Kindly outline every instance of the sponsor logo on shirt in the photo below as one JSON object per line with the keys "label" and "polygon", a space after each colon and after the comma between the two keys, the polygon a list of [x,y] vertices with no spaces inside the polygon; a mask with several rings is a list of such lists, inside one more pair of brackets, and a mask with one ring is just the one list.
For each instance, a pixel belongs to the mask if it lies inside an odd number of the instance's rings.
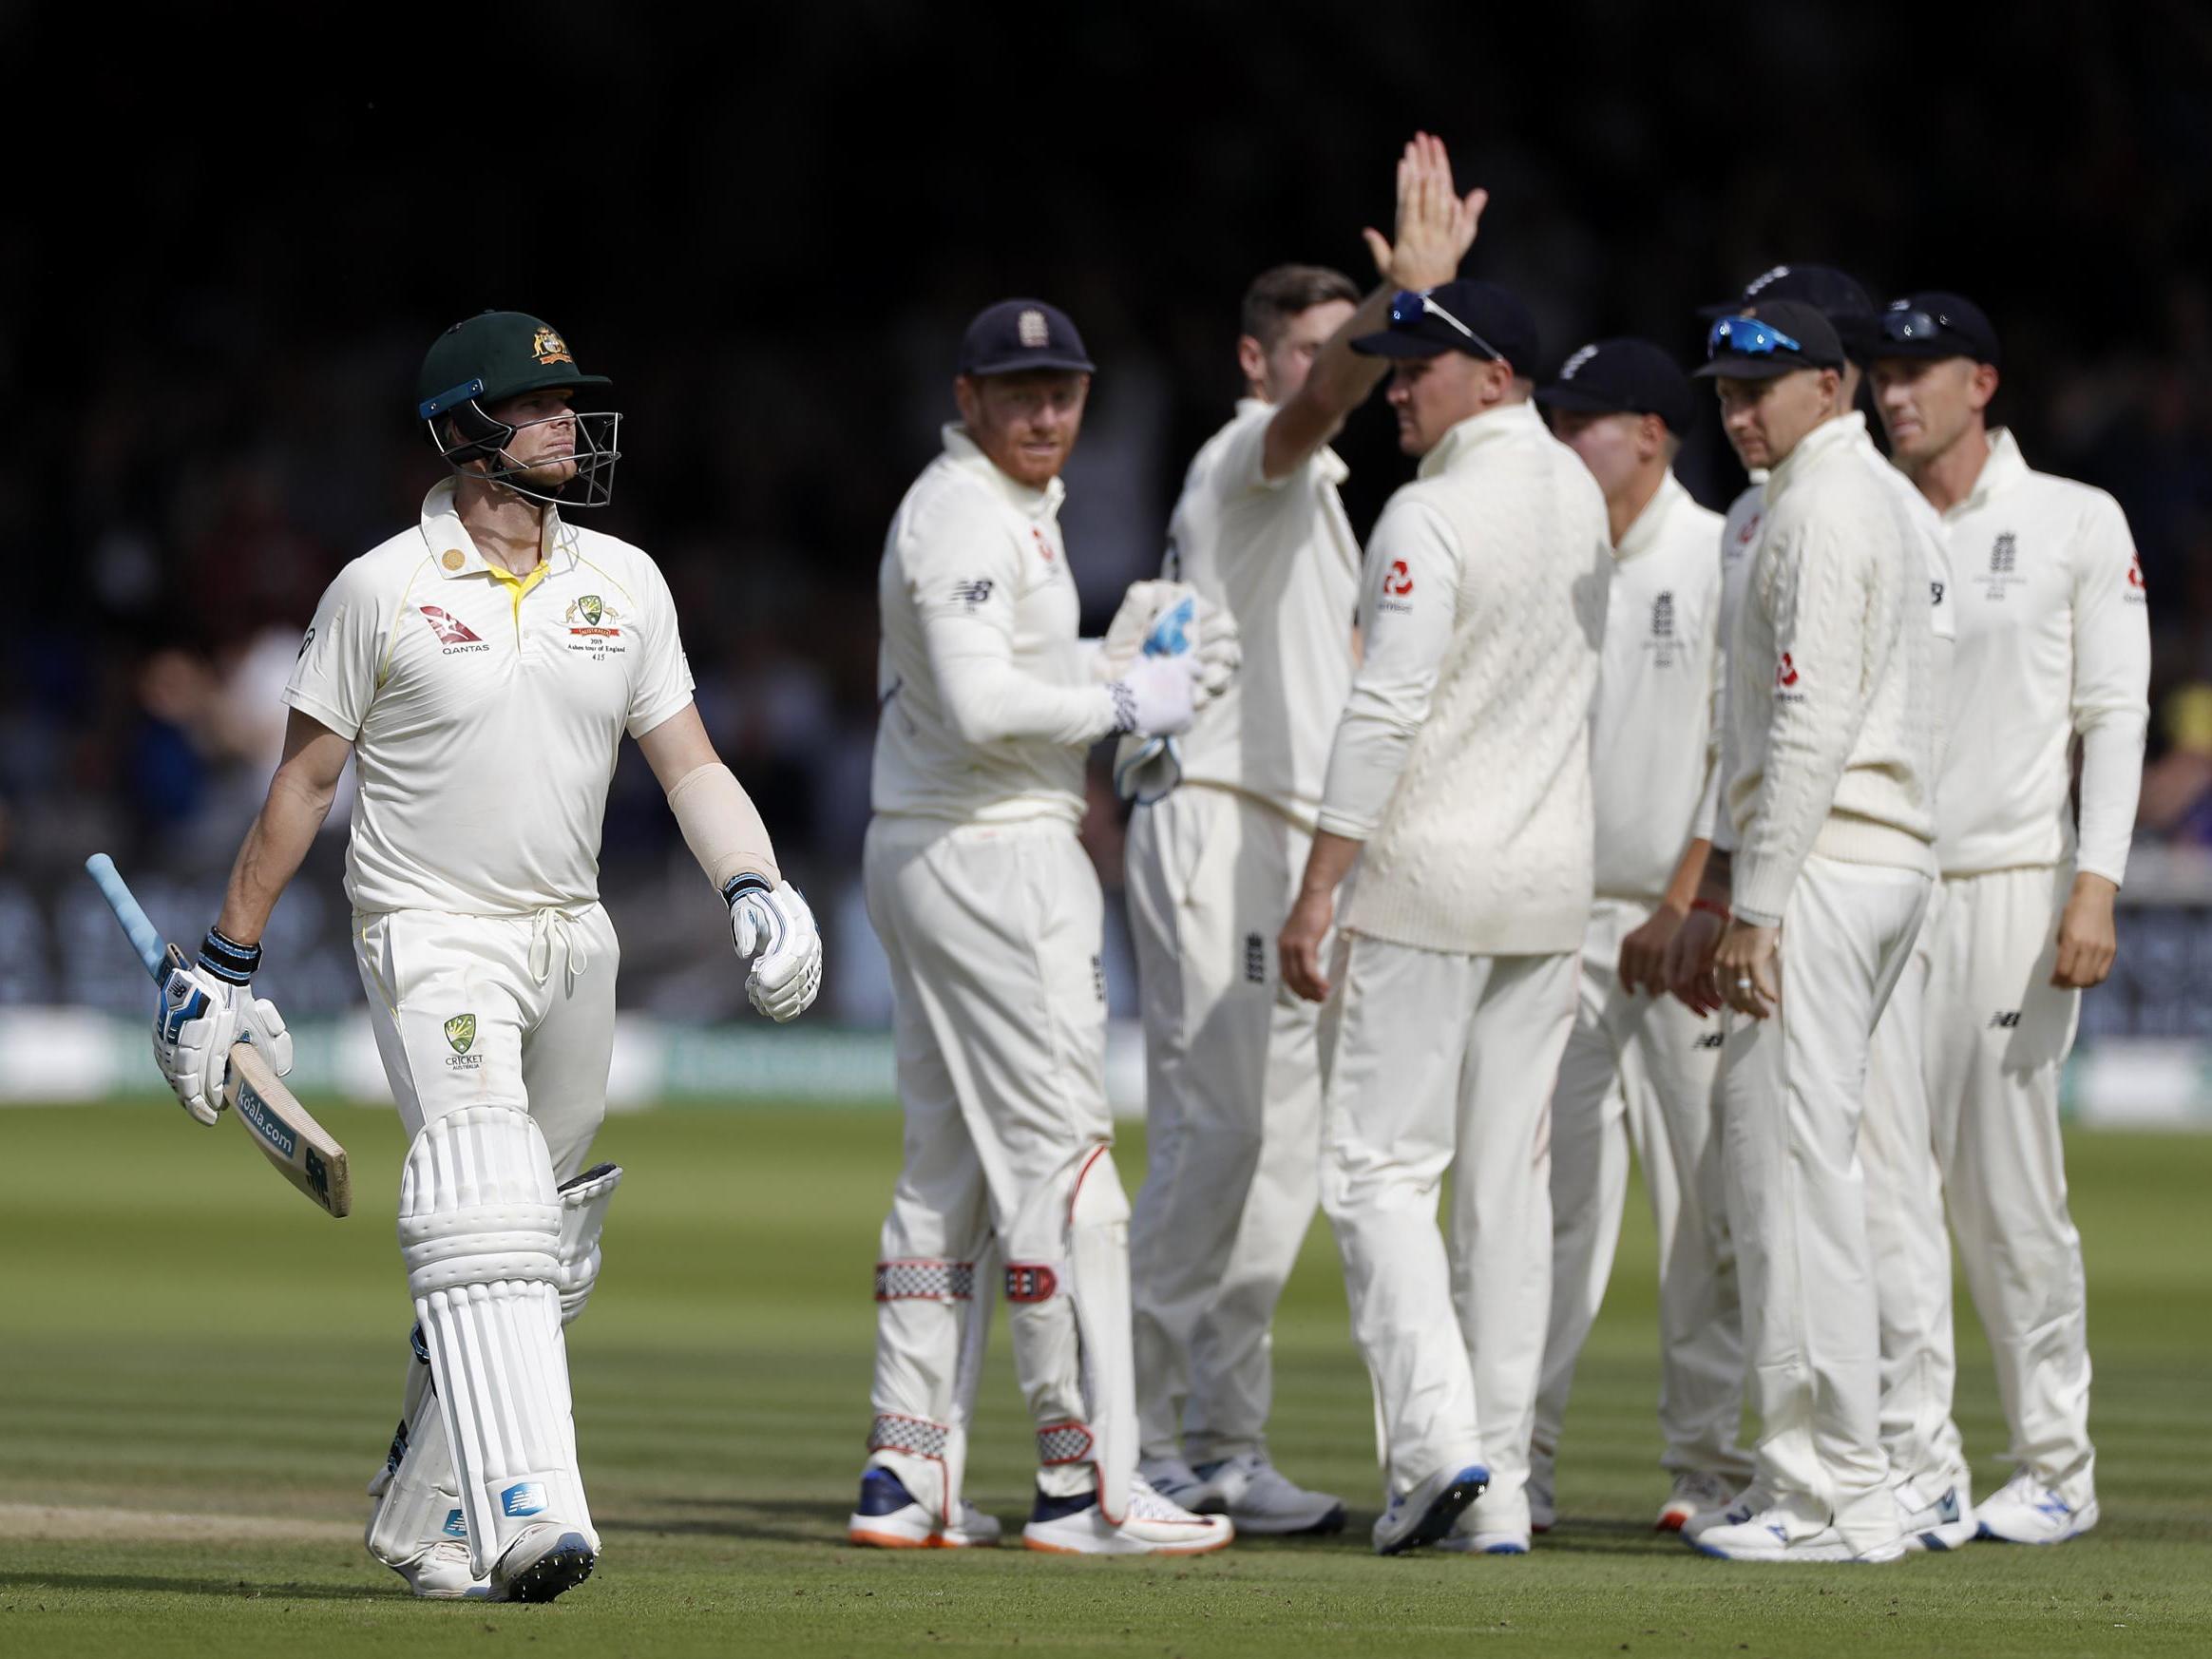
{"label": "sponsor logo on shirt", "polygon": [[1032,526],[1031,534],[1040,555],[1048,564],[1054,563],[1056,556],[1052,544],[1039,527]]}
{"label": "sponsor logo on shirt", "polygon": [[306,632],[296,655],[296,660],[304,658],[305,653],[312,645],[315,637],[315,628],[311,626]]}
{"label": "sponsor logo on shirt", "polygon": [[1763,513],[1754,513],[1745,523],[1731,544],[1724,547],[1724,561],[1731,563],[1743,557],[1756,541],[1763,520]]}
{"label": "sponsor logo on shirt", "polygon": [[1989,1023],[1990,1029],[2016,1029],[2021,1022],[2022,1013],[2017,1010],[2006,1010],[1993,1014]]}
{"label": "sponsor logo on shirt", "polygon": [[1779,658],[1776,674],[1776,700],[1786,702],[1799,702],[1803,700],[1805,694],[1795,690],[1801,678],[1800,672],[1795,668],[1792,654],[1783,651]]}
{"label": "sponsor logo on shirt", "polygon": [[972,610],[987,602],[993,589],[993,581],[987,577],[957,582],[953,585],[952,597]]}
{"label": "sponsor logo on shirt", "polygon": [[1415,583],[1405,560],[1394,560],[1381,582],[1382,597],[1378,609],[1410,614],[1413,608],[1409,601]]}
{"label": "sponsor logo on shirt", "polygon": [[448,656],[471,652],[487,652],[490,648],[467,624],[441,608],[425,604],[419,609],[441,644],[442,654]]}
{"label": "sponsor logo on shirt", "polygon": [[2131,551],[2129,565],[2126,575],[2127,593],[2123,596],[2128,603],[2146,603],[2146,586],[2141,566],[2139,555]]}

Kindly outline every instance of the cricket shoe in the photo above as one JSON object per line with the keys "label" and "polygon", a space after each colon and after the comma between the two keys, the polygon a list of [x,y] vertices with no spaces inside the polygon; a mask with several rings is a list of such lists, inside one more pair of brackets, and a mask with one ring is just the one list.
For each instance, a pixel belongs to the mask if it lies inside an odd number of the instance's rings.
{"label": "cricket shoe", "polygon": [[1977,1506],[1978,1537],[2004,1542],[2041,1545],[2063,1543],[2093,1528],[2099,1520],[2099,1507],[2093,1496],[2072,1505],[2023,1468],[2007,1484]]}
{"label": "cricket shoe", "polygon": [[586,1580],[596,1565],[596,1551],[584,1533],[547,1522],[525,1528],[494,1564],[488,1580],[488,1599],[518,1602],[547,1602]]}
{"label": "cricket shoe", "polygon": [[1702,1554],[1728,1560],[1751,1562],[1844,1562],[1885,1563],[1902,1559],[1907,1552],[1901,1535],[1894,1535],[1869,1548],[1846,1539],[1830,1520],[1809,1521],[1793,1510],[1780,1505],[1764,1509],[1745,1521],[1712,1526],[1699,1533],[1692,1546]]}
{"label": "cricket shoe", "polygon": [[1701,1511],[1685,1521],[1678,1531],[1685,1539],[1693,1543],[1714,1527],[1739,1525],[1748,1521],[1756,1515],[1773,1506],[1776,1497],[1773,1493],[1755,1483],[1743,1488],[1725,1507]]}
{"label": "cricket shoe", "polygon": [[1222,1491],[1215,1483],[1203,1478],[1181,1457],[1140,1459],[1138,1472],[1157,1495],[1196,1514],[1220,1514],[1225,1507]]}
{"label": "cricket shoe", "polygon": [[1976,1537],[1978,1524],[1969,1487],[1963,1478],[1945,1482],[1939,1496],[1929,1501],[1924,1482],[1906,1479],[1894,1490],[1908,1551],[1914,1552],[1956,1550]]}
{"label": "cricket shoe", "polygon": [[1124,1517],[1117,1527],[1099,1512],[1095,1490],[1058,1498],[1038,1491],[1031,1517],[1022,1531],[1026,1548],[1048,1554],[1125,1555],[1139,1554],[1186,1555],[1207,1553],[1226,1547],[1235,1536],[1235,1525],[1225,1516],[1196,1514],[1156,1493],[1140,1474],[1132,1477]]}
{"label": "cricket shoe", "polygon": [[1001,1542],[1001,1523],[963,1498],[960,1506],[960,1520],[950,1527],[941,1525],[935,1514],[912,1497],[893,1471],[877,1466],[864,1472],[857,1507],[849,1519],[849,1539],[852,1544],[890,1549],[994,1547]]}
{"label": "cricket shoe", "polygon": [[1371,1535],[1375,1554],[1390,1556],[1435,1543],[1448,1535],[1463,1511],[1481,1494],[1489,1479],[1488,1468],[1478,1464],[1436,1473],[1403,1494],[1392,1494],[1384,1513],[1374,1522]]}
{"label": "cricket shoe", "polygon": [[1222,1513],[1226,1513],[1240,1533],[1275,1535],[1333,1535],[1343,1530],[1346,1520],[1345,1505],[1335,1496],[1302,1489],[1281,1474],[1263,1452],[1249,1452],[1197,1467],[1197,1478],[1218,1494]]}
{"label": "cricket shoe", "polygon": [[1533,1506],[1528,1499],[1525,1481],[1520,1491],[1504,1491],[1495,1485],[1482,1492],[1459,1516],[1451,1533],[1436,1544],[1440,1550],[1464,1554],[1518,1555],[1530,1554]]}
{"label": "cricket shoe", "polygon": [[1668,1499],[1658,1514],[1654,1530],[1661,1532],[1682,1532],[1692,1519],[1702,1514],[1727,1509],[1736,1490],[1734,1483],[1717,1475],[1702,1472],[1687,1472],[1675,1476]]}
{"label": "cricket shoe", "polygon": [[1444,1553],[1499,1555],[1525,1555],[1531,1553],[1531,1533],[1497,1530],[1456,1530],[1436,1542],[1435,1548]]}
{"label": "cricket shoe", "polygon": [[470,1564],[467,1541],[443,1538],[428,1547],[412,1561],[392,1565],[415,1596],[428,1599],[489,1599],[491,1592],[488,1580],[477,1578]]}

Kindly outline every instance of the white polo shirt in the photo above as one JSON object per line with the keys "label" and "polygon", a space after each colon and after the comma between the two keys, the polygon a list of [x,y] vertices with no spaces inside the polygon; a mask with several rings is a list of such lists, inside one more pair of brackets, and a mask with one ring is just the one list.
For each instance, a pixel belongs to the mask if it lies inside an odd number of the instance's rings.
{"label": "white polo shirt", "polygon": [[1718,763],[1712,740],[1720,671],[1720,619],[1723,569],[1713,551],[1723,518],[1698,505],[1669,471],[1620,540],[1615,555],[1590,737],[1595,831],[1594,888],[1599,896],[1654,903],[1663,896]]}
{"label": "white polo shirt", "polygon": [[1325,446],[1285,478],[1269,481],[1264,471],[1265,438],[1276,406],[1249,397],[1192,461],[1172,520],[1164,577],[1191,583],[1235,618],[1240,636],[1242,666],[1227,691],[1200,711],[1190,732],[1178,739],[1183,784],[1226,788],[1256,796],[1310,831],[1319,811],[1331,742],[1353,679],[1352,625],[1359,599],[1361,550],[1338,493],[1348,468]]}
{"label": "white polo shirt", "polygon": [[451,478],[429,491],[419,524],[346,565],[322,598],[284,694],[284,702],[353,741],[360,789],[348,850],[347,892],[358,912],[421,909],[504,916],[596,901],[604,805],[621,734],[642,735],[691,702],[693,687],[669,591],[656,565],[639,548],[549,515],[543,558],[522,579],[484,561],[455,514]]}

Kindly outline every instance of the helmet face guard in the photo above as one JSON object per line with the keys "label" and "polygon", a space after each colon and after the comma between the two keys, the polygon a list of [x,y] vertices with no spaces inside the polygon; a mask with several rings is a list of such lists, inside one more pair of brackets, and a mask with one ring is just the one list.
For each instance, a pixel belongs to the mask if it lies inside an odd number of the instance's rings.
{"label": "helmet face guard", "polygon": [[[582,508],[605,505],[611,500],[614,467],[619,459],[619,411],[569,411],[512,425],[493,419],[477,399],[485,384],[478,378],[422,402],[417,408],[429,441],[457,476],[493,484],[524,497],[553,505]],[[559,419],[574,423],[573,476],[550,490],[528,481],[525,475],[547,463],[520,464],[506,450],[520,430]]]}

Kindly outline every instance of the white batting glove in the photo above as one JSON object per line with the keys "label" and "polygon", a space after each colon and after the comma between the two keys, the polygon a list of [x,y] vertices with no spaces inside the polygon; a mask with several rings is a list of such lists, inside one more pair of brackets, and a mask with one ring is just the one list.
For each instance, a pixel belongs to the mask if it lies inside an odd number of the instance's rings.
{"label": "white batting glove", "polygon": [[1108,685],[1116,711],[1116,731],[1153,736],[1173,736],[1190,730],[1195,712],[1201,664],[1195,652],[1184,652],[1174,656],[1143,656],[1119,678]]}
{"label": "white batting glove", "polygon": [[1093,674],[1099,683],[1108,683],[1122,677],[1143,652],[1147,637],[1159,614],[1180,600],[1196,592],[1189,584],[1148,579],[1131,583],[1093,658]]}
{"label": "white batting glove", "polygon": [[757,1011],[781,1023],[806,1011],[818,994],[822,968],[822,943],[813,916],[801,892],[785,881],[771,887],[763,876],[750,874],[734,878],[723,889],[730,907],[734,944],[738,957],[753,959],[747,984],[749,998]]}
{"label": "white batting glove", "polygon": [[224,1103],[222,1096],[233,1045],[249,1041],[263,1052],[279,1077],[288,1074],[293,1064],[293,1041],[273,1001],[254,998],[249,975],[259,960],[259,947],[241,947],[212,930],[197,963],[186,966],[174,958],[162,983],[152,1034],[154,1053],[163,1077],[190,1116],[204,1125],[214,1125]]}

